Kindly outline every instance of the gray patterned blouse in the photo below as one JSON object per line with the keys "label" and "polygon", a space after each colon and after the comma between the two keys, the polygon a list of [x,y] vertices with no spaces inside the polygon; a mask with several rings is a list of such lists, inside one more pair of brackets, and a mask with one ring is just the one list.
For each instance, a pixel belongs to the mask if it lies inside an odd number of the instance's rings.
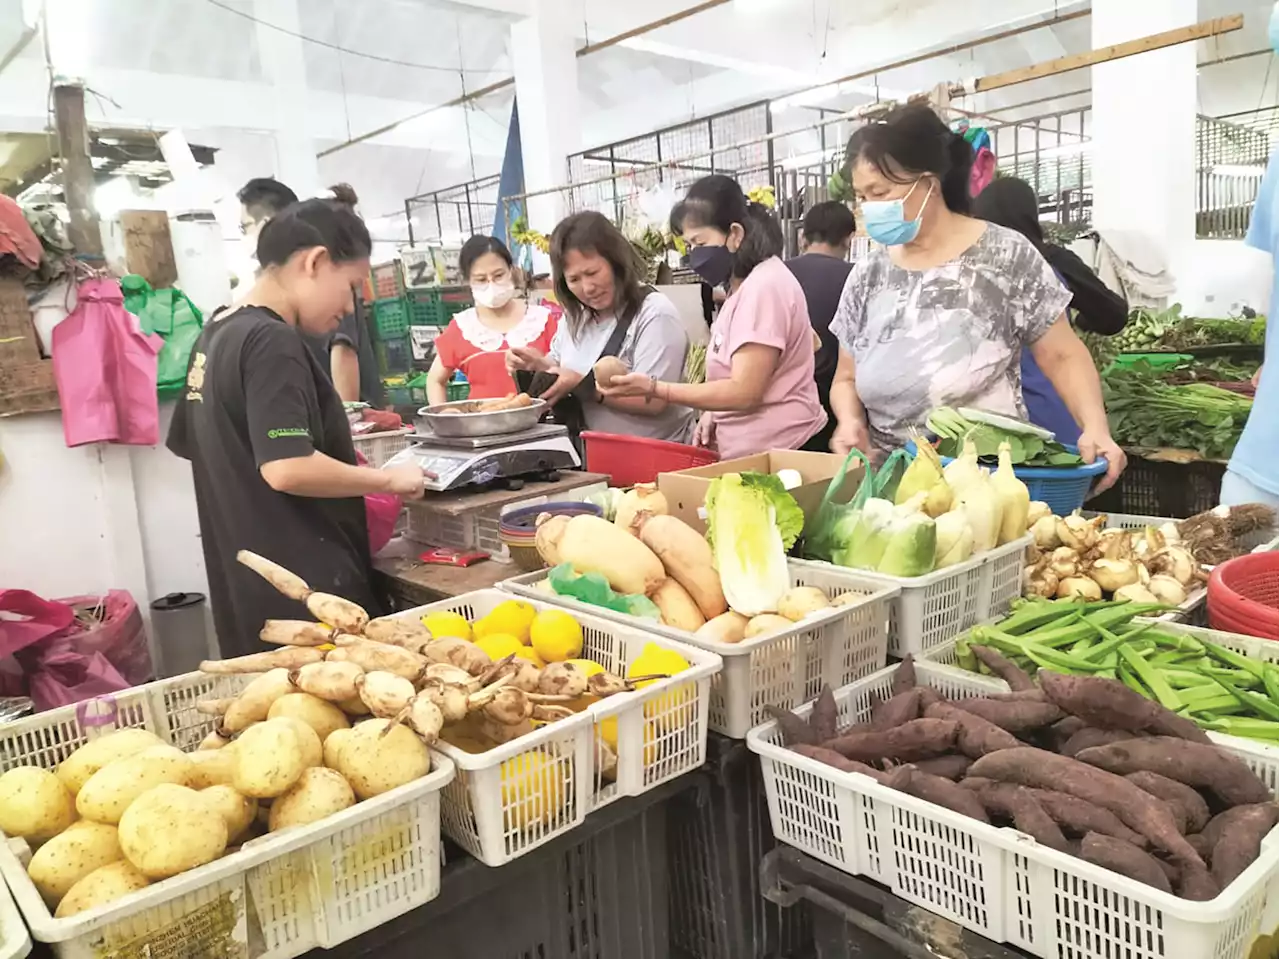
{"label": "gray patterned blouse", "polygon": [[892,263],[887,248],[877,247],[853,266],[830,328],[855,361],[857,394],[866,408],[872,442],[881,451],[902,446],[911,427],[921,425],[929,411],[939,406],[966,406],[1027,418],[1021,391],[1020,361],[1023,348],[1037,341],[1063,313],[1072,297],[1034,246],[1019,233],[988,223],[984,232],[970,248],[948,263],[920,271],[906,270]]}

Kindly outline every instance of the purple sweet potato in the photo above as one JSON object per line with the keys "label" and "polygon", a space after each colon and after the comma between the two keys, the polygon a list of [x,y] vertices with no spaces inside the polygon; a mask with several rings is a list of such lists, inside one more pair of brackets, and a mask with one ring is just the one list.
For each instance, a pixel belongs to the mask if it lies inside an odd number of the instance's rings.
{"label": "purple sweet potato", "polygon": [[[1213,847],[1213,841],[1204,833],[1197,833],[1186,836],[1188,843],[1192,846],[1203,861],[1210,864],[1211,860]],[[1247,808],[1245,807],[1235,807],[1238,808]]]}
{"label": "purple sweet potato", "polygon": [[1079,760],[1122,776],[1143,770],[1153,772],[1189,786],[1207,788],[1230,806],[1266,802],[1270,797],[1270,790],[1244,762],[1219,747],[1165,736],[1133,740],[1085,749],[1076,756]]}
{"label": "purple sweet potato", "polygon": [[1011,733],[1028,732],[1051,724],[1062,718],[1062,711],[1052,703],[1032,701],[1004,701],[986,698],[973,697],[953,701],[952,705],[985,719]]}
{"label": "purple sweet potato", "polygon": [[823,747],[810,744],[798,744],[788,747],[799,754],[831,766],[841,771],[859,773],[867,776],[879,782],[883,780],[887,774],[860,762],[848,759],[834,751]]}
{"label": "purple sweet potato", "polygon": [[1206,744],[1210,742],[1206,732],[1193,722],[1138,694],[1121,682],[1096,676],[1070,676],[1041,668],[1038,674],[1040,686],[1050,700],[1066,712],[1081,717],[1095,727],[1128,730],[1136,733],[1149,732],[1155,735],[1175,737]]}
{"label": "purple sweet potato", "polygon": [[1072,795],[1054,790],[1031,789],[1031,793],[1045,811],[1062,827],[1069,832],[1078,836],[1094,832],[1120,839],[1141,847],[1147,843],[1144,837],[1128,827],[1113,813],[1102,807]]}
{"label": "purple sweet potato", "polygon": [[885,760],[908,762],[953,752],[958,729],[956,722],[934,719],[917,719],[888,730],[844,735],[822,744],[848,758],[870,763]]}
{"label": "purple sweet potato", "polygon": [[1203,830],[1210,818],[1210,812],[1206,801],[1195,789],[1156,773],[1144,770],[1126,775],[1126,779],[1165,802],[1181,813],[1186,825],[1184,833],[1198,833]]}
{"label": "purple sweet potato", "polygon": [[950,780],[922,772],[910,765],[899,767],[889,774],[884,784],[916,797],[939,805],[984,823],[990,821],[981,802],[975,794]]}
{"label": "purple sweet potato", "polygon": [[876,704],[871,712],[871,725],[874,730],[889,730],[920,717],[920,688],[914,688],[897,694]]}
{"label": "purple sweet potato", "polygon": [[917,682],[912,654],[907,654],[901,661],[893,675],[891,683],[891,697],[917,687]]}
{"label": "purple sweet potato", "polygon": [[1081,842],[1079,858],[1166,892],[1173,892],[1170,882],[1158,861],[1146,852],[1127,842],[1096,833],[1088,833]]}
{"label": "purple sweet potato", "polygon": [[974,791],[987,811],[1011,819],[1018,830],[1029,835],[1043,845],[1065,852],[1068,848],[1067,840],[1058,825],[1033,796],[1032,792],[1025,787],[1009,783],[986,780],[967,780],[964,786]]}
{"label": "purple sweet potato", "polygon": [[987,698],[994,701],[1011,702],[1020,702],[1029,701],[1045,703],[1050,702],[1042,691],[1037,688],[1006,692],[992,693]]}
{"label": "purple sweet potato", "polygon": [[1077,716],[1067,716],[1050,726],[1046,732],[1050,741],[1054,746],[1056,750],[1060,751],[1060,747],[1065,743],[1077,732],[1089,725]]}
{"label": "purple sweet potato", "polygon": [[1036,685],[1032,677],[1010,660],[992,648],[981,645],[970,645],[969,649],[975,657],[995,675],[1007,683],[1011,691],[1034,690]]}
{"label": "purple sweet potato", "polygon": [[838,708],[830,685],[825,683],[815,702],[809,717],[809,725],[814,734],[817,742],[822,743],[836,736],[838,721]]}
{"label": "purple sweet potato", "polygon": [[807,721],[801,719],[789,710],[771,705],[766,705],[765,710],[778,724],[783,736],[783,744],[787,746],[798,744],[817,745],[821,742]]}
{"label": "purple sweet potato", "polygon": [[1126,825],[1138,832],[1156,847],[1179,859],[1202,862],[1196,853],[1177,830],[1167,806],[1122,777],[1073,759],[1031,747],[1020,747],[988,754],[974,763],[969,772],[972,776],[984,776],[1000,781],[1065,792],[1110,810]]}
{"label": "purple sweet potato", "polygon": [[1008,748],[1015,748],[1021,745],[1020,741],[1010,733],[981,717],[946,703],[937,703],[925,709],[925,717],[953,721],[960,725],[956,743],[961,754],[975,760],[990,752]]}
{"label": "purple sweet potato", "polygon": [[1214,845],[1211,870],[1213,877],[1223,890],[1259,856],[1261,841],[1277,823],[1277,806],[1273,803],[1263,803],[1252,806],[1233,821],[1229,830],[1225,830]]}
{"label": "purple sweet potato", "polygon": [[944,701],[944,698],[940,692],[932,687],[927,686],[917,687],[920,691],[920,707],[922,712],[929,706],[935,703]]}
{"label": "purple sweet potato", "polygon": [[1180,876],[1177,886],[1177,893],[1181,898],[1193,901],[1209,901],[1217,897],[1221,892],[1221,887],[1208,869],[1192,864],[1187,864],[1182,867]]}
{"label": "purple sweet potato", "polygon": [[[1274,803],[1269,803],[1243,805],[1226,810],[1213,817],[1205,827],[1201,834],[1201,840],[1209,845],[1211,851],[1223,836],[1230,833],[1241,823],[1245,822],[1257,813],[1252,812],[1255,805],[1269,807],[1272,811],[1269,815],[1274,816],[1276,807]],[[1263,813],[1264,818],[1269,814]]]}
{"label": "purple sweet potato", "polygon": [[1128,731],[1117,730],[1086,726],[1075,733],[1062,745],[1059,751],[1063,756],[1076,757],[1082,750],[1096,746],[1126,741],[1135,738],[1136,734]]}
{"label": "purple sweet potato", "polygon": [[954,781],[958,781],[964,776],[972,761],[966,756],[958,754],[953,754],[915,761],[912,763],[918,771]]}

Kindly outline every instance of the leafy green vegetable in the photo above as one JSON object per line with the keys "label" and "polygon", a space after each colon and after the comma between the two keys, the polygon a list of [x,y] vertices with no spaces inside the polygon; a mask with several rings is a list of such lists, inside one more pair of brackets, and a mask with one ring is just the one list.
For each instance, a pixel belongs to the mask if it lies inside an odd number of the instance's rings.
{"label": "leafy green vegetable", "polygon": [[778,600],[791,586],[786,554],[789,543],[794,543],[803,528],[803,512],[776,477],[764,474],[729,473],[712,480],[706,499],[708,537],[725,594],[731,608],[748,617],[776,609]]}
{"label": "leafy green vegetable", "polygon": [[1111,369],[1103,379],[1103,391],[1112,435],[1122,446],[1156,448],[1164,447],[1194,450],[1206,459],[1223,460],[1229,458],[1239,439],[1252,407],[1252,399],[1208,384],[1198,383],[1173,386],[1162,381],[1160,372],[1144,361],[1130,367]]}
{"label": "leafy green vegetable", "polygon": [[[736,481],[748,489],[759,493],[773,505],[775,512],[775,522],[779,530],[785,549],[789,550],[802,533],[804,525],[804,512],[776,475],[753,472],[743,472],[729,475],[737,477]],[[711,482],[704,505],[710,518],[714,499],[722,485],[718,482],[722,477]],[[715,528],[709,518],[707,538],[714,548]]]}
{"label": "leafy green vegetable", "polygon": [[996,462],[1001,443],[1009,442],[1011,461],[1014,465],[1037,466],[1079,466],[1083,461],[1079,456],[1053,440],[1044,440],[1032,434],[1004,429],[992,425],[968,420],[950,408],[940,408],[931,413],[927,421],[928,428],[939,437],[937,448],[939,455],[954,459],[960,457],[965,438],[973,440],[980,461]]}

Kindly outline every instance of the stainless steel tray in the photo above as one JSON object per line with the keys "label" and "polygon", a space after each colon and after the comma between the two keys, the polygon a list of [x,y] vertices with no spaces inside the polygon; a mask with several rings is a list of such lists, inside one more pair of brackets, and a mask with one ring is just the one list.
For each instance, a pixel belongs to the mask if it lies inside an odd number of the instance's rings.
{"label": "stainless steel tray", "polygon": [[428,431],[442,437],[473,437],[515,433],[530,429],[535,426],[546,408],[546,402],[540,399],[533,399],[532,405],[518,409],[489,412],[444,414],[439,411],[452,407],[464,406],[475,401],[467,400],[420,408],[416,417],[416,423],[421,431]]}

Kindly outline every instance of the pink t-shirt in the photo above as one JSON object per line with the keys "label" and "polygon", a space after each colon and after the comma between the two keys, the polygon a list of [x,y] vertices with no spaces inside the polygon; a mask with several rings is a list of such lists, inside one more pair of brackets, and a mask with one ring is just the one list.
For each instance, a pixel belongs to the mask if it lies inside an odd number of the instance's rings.
{"label": "pink t-shirt", "polygon": [[715,412],[715,447],[723,460],[777,449],[798,449],[825,425],[826,417],[820,403],[814,378],[814,340],[804,294],[799,282],[779,257],[773,257],[758,265],[724,304],[711,329],[711,341],[705,363],[708,382],[729,378],[733,353],[746,344],[759,344],[781,350],[778,364],[764,394],[762,405],[752,412]]}

